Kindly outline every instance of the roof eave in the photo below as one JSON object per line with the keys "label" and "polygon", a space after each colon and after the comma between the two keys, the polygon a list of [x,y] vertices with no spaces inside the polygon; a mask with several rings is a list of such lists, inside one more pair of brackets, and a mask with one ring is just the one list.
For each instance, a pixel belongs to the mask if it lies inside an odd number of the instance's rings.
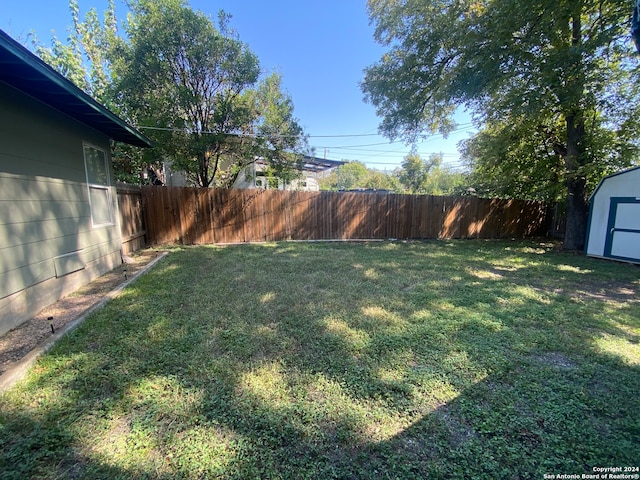
{"label": "roof eave", "polygon": [[[152,147],[152,142],[147,137],[91,97],[1,30],[0,31],[0,50],[0,63],[5,63],[4,68],[0,68],[0,80],[75,119],[99,131],[117,141],[141,147]],[[12,74],[11,69],[5,66],[12,63],[27,68],[30,74],[28,77]]]}

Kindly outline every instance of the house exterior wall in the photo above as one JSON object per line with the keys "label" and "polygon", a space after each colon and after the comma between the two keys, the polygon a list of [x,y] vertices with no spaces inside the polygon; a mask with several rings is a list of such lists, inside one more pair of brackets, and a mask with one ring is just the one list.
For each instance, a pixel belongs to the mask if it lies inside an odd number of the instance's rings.
{"label": "house exterior wall", "polygon": [[300,191],[315,192],[320,191],[319,184],[317,180],[310,176],[305,177],[307,178],[301,179],[294,179],[288,188],[289,190]]}
{"label": "house exterior wall", "polygon": [[[117,198],[109,154],[109,139],[102,134],[68,117],[0,82],[0,334],[16,326],[50,304],[119,264],[121,243]],[[103,150],[107,158],[112,223],[105,225],[93,226],[84,158],[85,144]]]}
{"label": "house exterior wall", "polygon": [[164,176],[163,180],[166,187],[185,187],[196,186],[189,182],[184,172],[179,170],[174,170],[172,166],[172,162],[168,161],[163,161],[163,168]]}
{"label": "house exterior wall", "polygon": [[[268,179],[258,174],[266,169],[263,164],[253,163],[241,170],[232,188],[247,189],[255,188],[270,189],[275,189],[268,184]],[[295,179],[286,185],[281,179],[277,179],[278,185],[277,190],[304,191],[319,191],[319,185],[316,179],[312,177],[306,171],[302,171],[303,179]]]}
{"label": "house exterior wall", "polygon": [[[587,241],[585,251],[588,256],[605,257],[605,246],[607,241],[609,216],[612,198],[629,197],[633,197],[640,198],[640,167],[604,178],[592,196],[591,201]],[[636,218],[637,228],[640,229],[640,218]],[[637,259],[640,261],[640,251]]]}

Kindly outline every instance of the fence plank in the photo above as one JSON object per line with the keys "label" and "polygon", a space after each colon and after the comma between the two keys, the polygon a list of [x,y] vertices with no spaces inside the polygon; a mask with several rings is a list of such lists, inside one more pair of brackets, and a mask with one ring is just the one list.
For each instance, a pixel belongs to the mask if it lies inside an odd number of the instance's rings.
{"label": "fence plank", "polygon": [[257,199],[264,193],[260,190],[249,190],[242,192],[242,216],[244,223],[243,229],[245,241],[250,242],[257,242],[265,240],[264,213],[262,202]]}
{"label": "fence plank", "polygon": [[228,201],[229,191],[223,190],[214,190],[213,213],[214,234],[216,243],[230,243],[233,238],[233,227],[232,223],[233,207]]}
{"label": "fence plank", "polygon": [[122,241],[122,250],[124,254],[128,254],[146,246],[146,241],[145,237],[146,233],[143,215],[142,198],[141,190],[139,186],[117,183],[116,186],[120,226]]}

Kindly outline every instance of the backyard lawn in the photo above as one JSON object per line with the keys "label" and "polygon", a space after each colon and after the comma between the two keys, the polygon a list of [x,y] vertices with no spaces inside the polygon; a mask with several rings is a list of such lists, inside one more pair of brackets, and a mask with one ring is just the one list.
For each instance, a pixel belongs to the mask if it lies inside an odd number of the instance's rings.
{"label": "backyard lawn", "polygon": [[431,242],[291,243],[177,249],[41,358],[26,379],[0,398],[0,475],[1,479],[262,478],[356,479],[417,478],[541,479],[546,475],[592,475],[597,467],[640,467],[640,268],[557,251],[552,244],[497,241],[435,241]]}

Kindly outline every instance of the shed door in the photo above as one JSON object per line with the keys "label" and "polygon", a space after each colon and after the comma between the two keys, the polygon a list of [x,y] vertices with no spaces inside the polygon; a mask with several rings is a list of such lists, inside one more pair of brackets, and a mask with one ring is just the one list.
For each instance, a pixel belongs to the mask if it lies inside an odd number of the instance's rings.
{"label": "shed door", "polygon": [[613,197],[610,201],[610,207],[604,256],[612,258],[635,261],[640,261],[640,198],[626,197]]}

